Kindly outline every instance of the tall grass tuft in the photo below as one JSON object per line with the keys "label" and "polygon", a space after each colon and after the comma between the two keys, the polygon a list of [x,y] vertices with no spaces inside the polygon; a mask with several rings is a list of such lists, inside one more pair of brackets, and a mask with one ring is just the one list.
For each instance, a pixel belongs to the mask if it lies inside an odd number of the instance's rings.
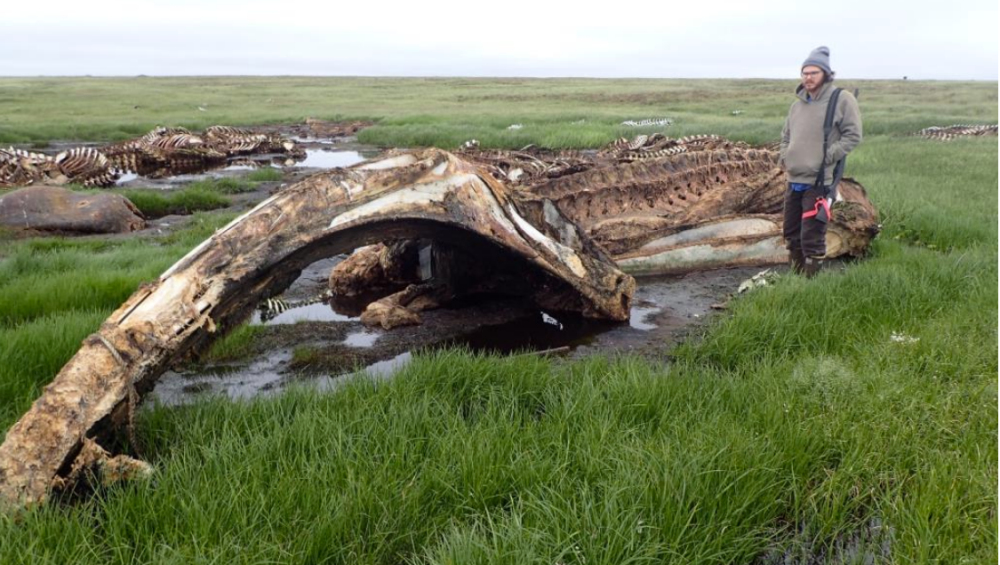
{"label": "tall grass tuft", "polygon": [[266,182],[279,181],[283,179],[283,174],[281,170],[275,168],[265,167],[250,172],[247,176],[247,180],[254,182]]}
{"label": "tall grass tuft", "polygon": [[225,207],[229,205],[229,200],[222,196],[218,192],[198,186],[191,186],[177,191],[165,192],[153,190],[140,190],[136,189],[119,191],[127,198],[141,211],[146,218],[157,218],[169,215],[185,215],[200,211],[211,210]]}

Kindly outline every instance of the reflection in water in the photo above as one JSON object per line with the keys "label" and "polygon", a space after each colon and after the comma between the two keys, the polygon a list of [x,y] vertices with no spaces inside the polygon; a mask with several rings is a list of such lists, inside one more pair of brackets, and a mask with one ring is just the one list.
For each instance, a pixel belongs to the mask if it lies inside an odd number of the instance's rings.
{"label": "reflection in water", "polygon": [[465,346],[474,351],[485,351],[506,354],[528,351],[539,351],[568,346],[573,347],[591,343],[596,335],[615,327],[615,323],[586,319],[576,314],[562,313],[556,325],[535,314],[505,323],[481,327],[450,341],[449,345]]}
{"label": "reflection in water", "polygon": [[180,161],[144,170],[123,172],[116,184],[120,185],[134,181],[139,178],[152,179],[169,179],[180,182],[192,182],[208,178],[224,176],[228,173],[253,170],[267,167],[290,168],[322,168],[347,167],[364,161],[374,155],[365,156],[360,151],[331,151],[323,149],[305,149],[305,156],[297,159],[293,155],[269,156],[254,159],[242,158],[235,160],[218,162],[190,161]]}
{"label": "reflection in water", "polygon": [[319,149],[309,149],[304,160],[296,162],[292,167],[305,168],[323,168],[346,167],[365,161],[366,157],[362,156],[360,152],[354,151],[330,151]]}
{"label": "reflection in water", "polygon": [[[292,324],[303,321],[320,322],[349,322],[358,321],[360,318],[347,316],[334,311],[329,304],[325,303],[318,303],[292,308],[263,323],[265,325],[271,325]],[[250,324],[260,324],[260,310],[255,312]]]}
{"label": "reflection in water", "polygon": [[[300,332],[313,345],[339,347],[345,361],[314,366],[300,373],[292,368],[290,351],[285,349],[270,350],[246,365],[200,368],[200,372],[166,373],[152,394],[165,404],[187,403],[207,395],[223,395],[236,398],[273,394],[294,383],[331,390],[350,380],[348,371],[356,363],[372,363],[361,371],[373,380],[389,378],[409,362],[412,351],[460,346],[471,350],[505,353],[569,349],[583,355],[609,351],[634,351],[660,355],[664,347],[712,312],[711,306],[726,289],[734,289],[743,280],[757,271],[752,268],[712,271],[685,276],[641,279],[629,324],[602,322],[560,312],[548,312],[544,318],[536,307],[516,301],[486,300],[484,304],[470,303],[463,306],[428,312],[422,332],[393,334],[364,328],[353,318],[342,319],[325,304],[316,304],[285,312],[271,323],[286,324],[302,318],[341,326],[338,332],[330,332],[329,337]],[[295,296],[303,296],[325,287],[327,274],[344,256],[337,256],[310,264],[293,286]],[[293,330],[289,325],[270,327],[266,333],[274,335]],[[705,292],[706,287],[723,289],[715,293]],[[344,347],[365,348],[345,351]]]}
{"label": "reflection in water", "polygon": [[408,351],[389,359],[376,362],[366,367],[362,372],[374,377],[383,379],[391,376],[408,364],[412,359],[412,354]]}
{"label": "reflection in water", "polygon": [[232,372],[225,374],[210,373],[190,374],[168,371],[158,380],[151,395],[156,403],[170,406],[184,404],[192,401],[200,394],[222,394],[234,400],[251,398],[263,392],[280,390],[283,378],[277,369],[291,358],[291,352],[282,350],[259,359],[242,368],[232,368]]}
{"label": "reflection in water", "polygon": [[413,355],[409,352],[404,352],[392,358],[374,363],[355,373],[348,373],[336,375],[325,375],[314,378],[309,381],[310,386],[314,386],[319,391],[331,391],[346,383],[352,375],[366,376],[379,380],[387,380],[395,375],[400,370],[410,363]]}
{"label": "reflection in water", "polygon": [[364,331],[359,331],[357,332],[352,332],[345,337],[343,344],[350,347],[358,347],[363,348],[373,346],[380,336],[382,334]]}
{"label": "reflection in water", "polygon": [[660,312],[661,308],[644,308],[632,307],[630,314],[630,318],[629,323],[632,328],[645,331],[656,329],[658,326],[654,324],[644,321],[652,314]]}

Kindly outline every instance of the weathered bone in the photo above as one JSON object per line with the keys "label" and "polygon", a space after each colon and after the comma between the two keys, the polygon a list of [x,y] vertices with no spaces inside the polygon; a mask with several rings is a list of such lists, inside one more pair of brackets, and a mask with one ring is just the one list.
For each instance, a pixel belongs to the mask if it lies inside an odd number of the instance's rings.
{"label": "weathered bone", "polygon": [[273,196],[221,230],[174,265],[155,282],[141,287],[92,334],[30,409],[8,432],[0,450],[0,504],[15,506],[43,502],[50,487],[71,470],[87,439],[102,440],[126,418],[137,400],[154,385],[155,379],[173,362],[205,345],[218,328],[233,327],[263,298],[278,294],[292,283],[304,267],[321,258],[384,240],[425,238],[444,239],[493,258],[497,264],[518,262],[521,270],[534,276],[540,287],[548,289],[548,307],[577,311],[586,316],[622,320],[628,317],[635,280],[618,270],[601,250],[562,228],[571,223],[561,216],[550,218],[549,225],[535,226],[524,219],[519,198],[480,169],[442,151],[427,150],[315,175]]}
{"label": "weathered bone", "polygon": [[43,182],[58,184],[74,182],[87,186],[106,187],[113,186],[123,171],[130,171],[152,178],[195,172],[226,162],[227,158],[252,154],[277,153],[301,159],[306,154],[293,142],[275,133],[255,133],[249,130],[225,126],[210,126],[202,137],[182,128],[158,127],[138,138],[116,143],[97,149],[90,147],[76,147],[52,156],[11,148],[0,151],[0,186],[20,186]]}
{"label": "weathered bone", "polygon": [[[777,165],[777,152],[770,149],[752,149],[717,136],[693,136],[672,140],[656,133],[643,141],[643,147],[685,148],[685,152],[652,159],[630,159],[629,142],[620,139],[576,171],[550,178],[531,176],[519,186],[530,222],[544,223],[547,208],[555,207],[611,254],[624,270],[647,274],[663,274],[729,265],[763,265],[783,262],[785,255],[780,231],[783,196],[787,188],[785,175]],[[879,228],[878,217],[863,188],[851,179],[843,179],[827,237],[828,257],[863,255]],[[649,242],[688,231],[690,254],[680,261],[681,246],[671,259],[635,267],[637,258],[667,251],[645,247]],[[503,158],[518,159],[517,153],[509,156],[494,152],[483,158],[472,152],[469,158],[486,161],[494,169],[504,169]],[[730,224],[720,232],[720,227],[730,220],[760,216],[746,234],[733,230],[747,223]],[[557,161],[562,156],[533,153],[533,158],[544,163]],[[703,244],[718,248],[713,252]]]}
{"label": "weathered bone", "polygon": [[9,186],[23,186],[37,183],[64,184],[75,182],[88,186],[108,186],[113,184],[119,176],[112,170],[110,161],[100,152],[92,148],[75,148],[62,152],[54,157],[44,154],[12,148],[0,149],[0,187]]}

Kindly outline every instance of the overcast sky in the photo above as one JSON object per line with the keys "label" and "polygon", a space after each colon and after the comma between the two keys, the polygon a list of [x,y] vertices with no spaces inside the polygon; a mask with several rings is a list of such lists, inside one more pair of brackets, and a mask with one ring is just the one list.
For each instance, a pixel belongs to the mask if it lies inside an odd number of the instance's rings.
{"label": "overcast sky", "polygon": [[146,0],[12,0],[0,10],[0,76],[69,75],[229,75],[631,77],[745,77],[794,78],[809,51],[820,44],[831,47],[831,65],[841,78],[882,78],[998,80],[998,0],[920,0],[890,3],[871,0],[688,0],[678,1],[606,0],[598,4],[508,0],[445,2],[413,0],[401,4],[361,0],[352,4],[299,0],[180,0],[157,2]]}

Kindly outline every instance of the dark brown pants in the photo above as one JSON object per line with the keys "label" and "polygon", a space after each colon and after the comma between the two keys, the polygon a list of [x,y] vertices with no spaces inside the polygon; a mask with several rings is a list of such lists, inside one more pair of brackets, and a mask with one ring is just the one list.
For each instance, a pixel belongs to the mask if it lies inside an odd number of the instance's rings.
{"label": "dark brown pants", "polygon": [[826,244],[825,240],[827,223],[812,217],[803,219],[802,214],[813,210],[818,198],[824,197],[824,191],[814,188],[799,192],[794,191],[789,187],[786,191],[784,203],[783,236],[788,250],[793,253],[801,251],[805,257],[820,258],[826,254]]}

